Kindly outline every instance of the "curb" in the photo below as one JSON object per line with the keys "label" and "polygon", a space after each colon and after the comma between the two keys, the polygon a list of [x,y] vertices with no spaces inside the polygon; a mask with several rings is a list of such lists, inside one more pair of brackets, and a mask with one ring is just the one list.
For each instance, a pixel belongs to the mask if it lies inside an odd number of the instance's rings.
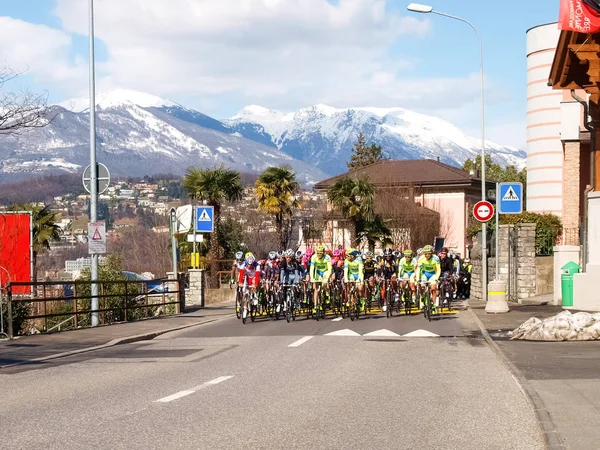
{"label": "curb", "polygon": [[547,450],[564,450],[567,448],[564,444],[556,427],[542,399],[537,392],[521,372],[508,358],[497,343],[493,340],[482,322],[474,311],[470,307],[468,309],[477,324],[485,340],[494,351],[504,365],[508,368],[519,387],[532,407],[538,420],[538,424],[544,437]]}
{"label": "curb", "polygon": [[189,324],[141,334],[114,339],[105,344],[65,352],[46,356],[16,363],[0,366],[0,370],[2,369],[34,363],[47,361],[103,349],[119,345],[133,343],[146,340],[151,340],[161,335],[197,326],[230,318],[235,316],[235,314],[231,314],[213,319],[208,319],[200,322]]}

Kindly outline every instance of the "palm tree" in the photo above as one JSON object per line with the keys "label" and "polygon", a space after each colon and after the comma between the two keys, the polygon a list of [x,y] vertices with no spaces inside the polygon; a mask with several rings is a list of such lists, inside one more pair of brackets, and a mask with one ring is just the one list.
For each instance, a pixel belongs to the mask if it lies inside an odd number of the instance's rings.
{"label": "palm tree", "polygon": [[273,216],[276,226],[279,245],[280,250],[284,250],[287,246],[291,231],[291,221],[294,208],[301,208],[301,205],[295,197],[300,188],[300,184],[296,181],[294,171],[288,166],[280,167],[269,167],[260,175],[255,184],[255,192],[258,202],[258,210],[265,214]]}
{"label": "palm tree", "polygon": [[204,169],[197,167],[189,167],[186,174],[183,179],[182,185],[192,199],[205,201],[210,205],[214,207],[214,232],[212,237],[211,235],[209,252],[211,263],[211,286],[216,286],[218,282],[218,277],[217,273],[218,269],[217,261],[220,257],[219,230],[222,204],[227,201],[236,201],[241,199],[243,191],[240,173],[222,166],[211,169]]}
{"label": "palm tree", "polygon": [[351,245],[356,245],[357,239],[357,224],[361,221],[372,221],[375,215],[374,210],[374,187],[366,177],[344,177],[335,183],[328,191],[327,195],[334,209],[341,213],[349,222]]}
{"label": "palm tree", "polygon": [[376,214],[371,221],[362,220],[357,223],[357,237],[359,241],[363,239],[367,240],[369,250],[373,252],[375,248],[376,241],[381,242],[382,246],[391,245],[392,241],[391,236],[392,232],[381,215]]}
{"label": "palm tree", "polygon": [[50,210],[50,205],[46,205],[41,207],[30,204],[14,204],[8,209],[12,211],[28,211],[32,212],[33,232],[32,252],[33,254],[33,266],[32,281],[37,283],[37,256],[50,249],[52,242],[60,242],[62,231],[57,223],[58,219],[58,215]]}

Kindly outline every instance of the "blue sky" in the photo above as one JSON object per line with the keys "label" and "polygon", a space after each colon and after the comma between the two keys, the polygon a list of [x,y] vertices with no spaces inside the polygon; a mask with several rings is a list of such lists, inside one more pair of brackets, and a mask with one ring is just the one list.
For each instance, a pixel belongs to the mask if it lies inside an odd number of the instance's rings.
{"label": "blue sky", "polygon": [[[331,0],[325,5],[326,0],[222,0],[218,2],[203,0],[96,0],[98,87],[99,91],[117,88],[136,89],[177,101],[220,119],[230,116],[248,104],[289,111],[321,102],[338,107],[361,106],[399,106],[444,118],[474,134],[479,134],[478,46],[475,34],[466,24],[439,16],[406,12],[407,0]],[[18,87],[48,91],[52,103],[87,95],[87,0],[2,0],[0,6],[0,63],[28,72],[3,89]],[[525,33],[528,28],[557,20],[559,0],[507,0],[499,2],[476,0],[440,0],[429,3],[434,9],[466,18],[477,26],[483,38],[487,96],[487,135],[499,143],[524,146],[525,134],[526,70]]]}

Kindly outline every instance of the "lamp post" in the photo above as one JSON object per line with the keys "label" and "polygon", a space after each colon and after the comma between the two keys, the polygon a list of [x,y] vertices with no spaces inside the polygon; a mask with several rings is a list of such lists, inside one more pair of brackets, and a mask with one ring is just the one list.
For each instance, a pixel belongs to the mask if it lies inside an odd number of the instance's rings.
{"label": "lamp post", "polygon": [[[431,6],[414,3],[411,3],[407,8],[410,12],[425,13],[431,13],[457,20],[467,24],[475,31],[479,42],[480,56],[480,79],[481,101],[481,193],[482,201],[486,200],[485,153],[485,117],[484,92],[483,48],[481,35],[475,26],[467,20],[462,18],[434,10]],[[482,300],[487,302],[487,225],[484,221],[482,224]]]}
{"label": "lamp post", "polygon": [[[89,60],[89,83],[90,105],[90,222],[93,223],[97,221],[97,206],[98,186],[97,182],[98,178],[96,158],[96,136],[95,113],[95,60],[94,49],[94,5],[93,0],[89,0]],[[98,301],[98,254],[92,253],[91,258],[90,278],[91,284],[91,326],[99,326]]]}

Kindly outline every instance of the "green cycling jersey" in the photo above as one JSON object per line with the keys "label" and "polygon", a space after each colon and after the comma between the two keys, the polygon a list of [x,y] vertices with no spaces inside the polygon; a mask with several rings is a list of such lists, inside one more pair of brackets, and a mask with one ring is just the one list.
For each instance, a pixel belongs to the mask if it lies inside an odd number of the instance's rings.
{"label": "green cycling jersey", "polygon": [[351,261],[347,259],[344,265],[344,282],[353,281],[363,282],[364,278],[364,267],[362,262],[356,259]]}
{"label": "green cycling jersey", "polygon": [[324,255],[321,259],[316,254],[312,256],[310,264],[310,278],[313,282],[318,280],[327,281],[331,275],[332,269],[331,259],[328,255]]}
{"label": "green cycling jersey", "polygon": [[[438,280],[441,274],[441,269],[439,261],[432,257],[430,258],[423,257],[418,261],[417,274],[417,279],[420,280],[423,273],[429,274],[433,274],[433,281]],[[429,281],[432,281],[431,277]]]}
{"label": "green cycling jersey", "polygon": [[416,270],[417,266],[417,259],[415,258],[408,259],[406,258],[402,258],[399,264],[399,275],[401,276],[406,273],[412,274]]}

